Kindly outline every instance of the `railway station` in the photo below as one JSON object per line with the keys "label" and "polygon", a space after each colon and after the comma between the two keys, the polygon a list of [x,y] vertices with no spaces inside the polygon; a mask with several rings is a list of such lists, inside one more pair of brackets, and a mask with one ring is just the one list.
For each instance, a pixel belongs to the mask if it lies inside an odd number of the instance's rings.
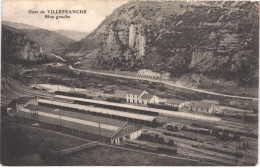
{"label": "railway station", "polygon": [[82,98],[74,97],[59,95],[55,95],[56,98],[60,98],[64,101],[72,101],[76,104],[85,105],[89,105],[97,107],[100,107],[108,109],[112,109],[113,111],[117,110],[118,112],[123,111],[124,113],[126,112],[140,114],[155,116],[160,115],[177,117],[178,118],[182,118],[196,120],[208,121],[215,122],[219,122],[221,119],[219,117],[213,116],[209,116],[192,113],[188,112],[176,111],[167,110],[142,106],[139,106],[130,104],[126,104],[110,102],[99,100]]}
{"label": "railway station", "polygon": [[63,132],[69,134],[81,137],[92,140],[102,141],[102,142],[114,144],[118,144],[122,143],[124,139],[135,139],[141,135],[142,131],[142,126],[123,121],[112,119],[95,116],[87,114],[77,113],[73,113],[69,111],[54,108],[39,106],[30,104],[23,108],[14,115],[15,121],[25,124],[31,124],[40,126],[45,128]]}
{"label": "railway station", "polygon": [[74,104],[91,105],[95,105],[96,107],[100,107],[110,109],[121,111],[123,111],[133,113],[149,115],[154,115],[154,116],[159,114],[158,111],[153,110],[153,109],[142,106],[138,106],[130,104],[125,104],[110,102],[99,100],[89,99],[76,97],[72,97],[60,95],[55,95],[55,97],[68,100],[72,100],[76,103]]}
{"label": "railway station", "polygon": [[48,107],[57,108],[64,110],[72,111],[82,113],[90,114],[114,119],[121,120],[129,122],[143,125],[153,127],[157,126],[156,125],[156,118],[153,116],[138,114],[136,114],[114,110],[103,108],[90,106],[84,105],[74,104],[67,102],[62,101],[58,101],[43,99],[37,99],[39,106],[44,106]]}

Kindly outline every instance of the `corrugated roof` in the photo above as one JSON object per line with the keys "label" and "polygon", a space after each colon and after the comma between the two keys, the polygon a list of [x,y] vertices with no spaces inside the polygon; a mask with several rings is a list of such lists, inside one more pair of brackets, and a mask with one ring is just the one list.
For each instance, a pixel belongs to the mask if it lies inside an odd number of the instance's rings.
{"label": "corrugated roof", "polygon": [[[65,120],[61,120],[61,124],[63,127],[67,127],[73,129],[87,132],[99,135],[99,129],[100,128],[87,125],[75,123],[76,122],[72,122]],[[60,120],[59,118],[55,118],[39,115],[39,121],[42,122],[55,125],[60,125]],[[107,130],[101,128],[100,135],[107,137],[112,137],[115,133],[117,131]],[[31,115],[29,112],[21,111],[20,111],[15,114],[15,115],[21,117],[31,119]]]}
{"label": "corrugated roof", "polygon": [[[127,124],[127,122],[111,119],[100,117],[92,116],[87,114],[75,113],[58,109],[48,108],[39,106],[38,114],[39,116],[39,121],[51,124],[58,125],[60,124],[60,118],[61,120],[61,124],[62,126],[91,133],[99,135],[99,122],[100,124],[100,132],[102,136],[111,137],[122,127]],[[25,108],[21,111],[15,114],[18,116],[30,119],[31,117],[31,111],[27,108],[36,108],[32,106],[27,107]],[[107,125],[109,124],[114,124],[112,125]]]}
{"label": "corrugated roof", "polygon": [[107,125],[109,125],[117,127],[122,127],[122,125],[124,125],[128,122],[118,120],[101,117],[85,114],[80,113],[76,112],[66,111],[68,110],[62,110],[60,109],[47,107],[34,105],[31,104],[25,107],[26,108],[32,110],[32,109],[36,109],[39,111],[40,111],[53,114],[58,115],[62,114],[64,116],[73,118],[80,119],[93,122],[102,124]]}
{"label": "corrugated roof", "polygon": [[155,95],[150,94],[145,94],[140,98],[145,100],[149,100]]}
{"label": "corrugated roof", "polygon": [[166,102],[168,104],[177,104],[178,105],[182,103],[182,100],[172,99],[167,99]]}
{"label": "corrugated roof", "polygon": [[113,115],[117,116],[130,118],[134,119],[138,119],[148,121],[152,121],[156,118],[155,117],[146,115],[138,114],[131,113],[114,110],[107,109],[103,108],[87,106],[88,105],[82,105],[67,103],[54,101],[43,99],[38,99],[39,102],[45,103],[62,106],[65,107],[75,108],[76,109],[89,111],[106,114]]}

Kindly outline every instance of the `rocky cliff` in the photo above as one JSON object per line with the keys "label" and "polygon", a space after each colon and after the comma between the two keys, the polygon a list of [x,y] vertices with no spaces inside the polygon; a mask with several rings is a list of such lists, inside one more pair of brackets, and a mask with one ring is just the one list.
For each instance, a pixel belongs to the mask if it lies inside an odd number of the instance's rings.
{"label": "rocky cliff", "polygon": [[2,51],[1,56],[2,54],[2,60],[9,62],[13,62],[11,63],[22,61],[39,61],[44,59],[45,57],[41,46],[33,41],[27,38],[25,34],[24,34],[20,31],[14,28],[13,28],[3,25],[2,28],[2,43],[1,41],[2,47]]}
{"label": "rocky cliff", "polygon": [[[137,2],[130,2],[118,8],[100,24],[98,28],[85,38],[80,41],[74,43],[67,49],[66,54],[72,54],[85,57],[87,61],[91,57],[94,61],[93,67],[101,67],[106,69],[137,70],[143,68],[151,69],[157,72],[162,71],[166,71],[170,72],[172,76],[179,76],[190,72],[219,77],[224,77],[229,80],[241,80],[245,82],[250,82],[258,80],[258,59],[259,15],[258,2],[216,2]],[[82,67],[86,65],[83,60]]]}

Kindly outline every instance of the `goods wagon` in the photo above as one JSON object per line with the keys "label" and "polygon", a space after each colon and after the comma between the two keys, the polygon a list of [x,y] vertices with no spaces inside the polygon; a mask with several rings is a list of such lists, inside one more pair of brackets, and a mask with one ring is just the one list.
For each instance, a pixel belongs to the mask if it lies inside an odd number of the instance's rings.
{"label": "goods wagon", "polygon": [[93,99],[93,97],[89,96],[88,96],[85,94],[78,93],[72,92],[67,92],[59,91],[55,91],[56,96],[57,95],[60,95],[74,97],[84,98]]}
{"label": "goods wagon", "polygon": [[174,111],[178,111],[178,107],[173,107],[164,105],[160,105],[148,103],[147,104],[148,107],[161,109]]}

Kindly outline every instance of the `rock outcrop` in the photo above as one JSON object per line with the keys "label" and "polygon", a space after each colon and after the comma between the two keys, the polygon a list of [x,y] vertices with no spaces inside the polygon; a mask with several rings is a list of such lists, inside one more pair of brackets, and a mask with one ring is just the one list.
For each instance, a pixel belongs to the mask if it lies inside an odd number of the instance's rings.
{"label": "rock outcrop", "polygon": [[28,39],[25,34],[18,30],[17,29],[2,25],[2,52],[1,54],[4,61],[10,62],[29,61],[39,61],[44,59],[45,58],[44,53],[41,46],[38,44]]}
{"label": "rock outcrop", "polygon": [[[65,53],[74,53],[88,60],[90,58],[94,60],[93,68],[97,67],[107,69],[112,69],[117,68],[123,70],[131,70],[136,71],[140,69],[150,69],[156,72],[165,71],[170,72],[172,76],[180,76],[187,73],[195,73],[217,77],[222,77],[228,80],[237,80],[247,82],[258,81],[259,15],[258,2],[240,1],[242,2],[226,1],[202,2],[186,2],[182,1],[166,2],[131,1],[117,9],[101,23],[97,29],[85,38],[73,44],[67,49]],[[82,61],[80,65],[84,68],[89,63]]]}

